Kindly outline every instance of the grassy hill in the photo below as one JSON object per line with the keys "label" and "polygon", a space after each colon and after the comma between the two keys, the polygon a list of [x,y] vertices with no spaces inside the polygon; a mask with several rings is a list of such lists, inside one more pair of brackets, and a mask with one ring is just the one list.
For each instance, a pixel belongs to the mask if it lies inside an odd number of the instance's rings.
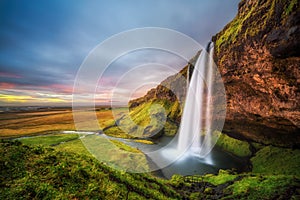
{"label": "grassy hill", "polygon": [[176,199],[180,198],[179,194],[164,180],[145,174],[133,174],[122,171],[117,171],[99,162],[91,156],[81,155],[64,151],[57,151],[51,148],[46,148],[39,146],[32,147],[24,145],[18,141],[13,142],[4,142],[0,143],[0,164],[1,172],[0,176],[1,180],[0,199],[95,199],[147,199],[151,197],[157,199]]}
{"label": "grassy hill", "polygon": [[[233,171],[220,170],[218,175],[209,174],[201,176],[189,176],[185,177],[178,175],[174,175],[171,180],[166,180],[157,178],[150,174],[146,174],[130,173],[113,169],[95,159],[86,153],[74,152],[61,148],[52,148],[34,145],[27,146],[18,141],[1,141],[0,146],[0,199],[299,199],[300,195],[299,162],[299,150],[293,150],[271,149],[275,147],[264,147],[260,149],[252,160],[254,165],[253,172],[238,174]],[[270,160],[276,158],[278,162],[270,166]],[[73,143],[80,140],[73,140],[63,144]]]}

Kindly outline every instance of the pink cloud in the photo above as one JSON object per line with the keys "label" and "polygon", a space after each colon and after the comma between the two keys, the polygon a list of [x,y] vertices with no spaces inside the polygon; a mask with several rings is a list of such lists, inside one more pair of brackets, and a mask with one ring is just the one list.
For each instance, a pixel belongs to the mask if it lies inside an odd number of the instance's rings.
{"label": "pink cloud", "polygon": [[11,89],[16,88],[16,84],[3,82],[0,82],[0,89]]}
{"label": "pink cloud", "polygon": [[48,86],[45,87],[53,89],[58,92],[66,93],[71,94],[73,91],[73,86],[60,84],[52,84]]}

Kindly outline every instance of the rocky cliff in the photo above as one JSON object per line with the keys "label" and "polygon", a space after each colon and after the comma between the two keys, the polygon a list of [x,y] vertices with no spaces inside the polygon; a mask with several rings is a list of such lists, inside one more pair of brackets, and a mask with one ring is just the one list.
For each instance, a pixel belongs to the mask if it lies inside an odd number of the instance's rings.
{"label": "rocky cliff", "polygon": [[216,45],[215,58],[224,82],[226,88],[227,100],[227,114],[224,132],[237,137],[241,136],[252,140],[261,142],[287,146],[299,145],[300,141],[300,64],[299,49],[300,23],[299,0],[243,0],[239,5],[238,15],[219,33],[212,38]]}
{"label": "rocky cliff", "polygon": [[[227,114],[224,128],[224,132],[235,138],[254,141],[266,144],[272,144],[282,146],[299,146],[300,142],[300,61],[299,53],[300,13],[299,0],[242,0],[239,5],[237,16],[216,35],[212,39],[215,43],[215,54],[214,59],[217,64],[223,79],[225,85],[227,98]],[[180,122],[181,106],[174,106],[178,97],[164,86],[179,87],[186,87],[183,85],[178,85],[179,76],[187,77],[187,67],[192,67],[198,55],[196,55],[184,69],[178,74],[168,78],[160,85],[156,88],[151,90],[143,97],[133,100],[129,104],[132,109],[146,102],[165,99],[170,101],[173,107],[167,114],[170,120]],[[178,98],[184,96],[185,90]]]}

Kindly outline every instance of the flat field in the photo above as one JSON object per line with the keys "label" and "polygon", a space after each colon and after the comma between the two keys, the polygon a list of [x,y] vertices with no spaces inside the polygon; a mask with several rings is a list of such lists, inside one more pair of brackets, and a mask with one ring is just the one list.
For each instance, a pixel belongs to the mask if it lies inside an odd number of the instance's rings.
{"label": "flat field", "polygon": [[[70,130],[76,130],[73,119],[73,114],[71,108],[51,108],[47,109],[33,111],[25,111],[3,112],[0,113],[0,139],[17,138],[25,136],[33,136],[46,134],[57,133],[61,131]],[[102,108],[100,109],[96,109],[97,120],[100,127],[103,128],[114,124],[115,122],[112,111],[106,108]],[[115,115],[119,115],[123,113],[124,108],[120,108],[116,110]],[[90,131],[96,131],[101,128],[94,130]],[[88,121],[81,123],[89,123]],[[89,111],[86,111],[86,115]]]}

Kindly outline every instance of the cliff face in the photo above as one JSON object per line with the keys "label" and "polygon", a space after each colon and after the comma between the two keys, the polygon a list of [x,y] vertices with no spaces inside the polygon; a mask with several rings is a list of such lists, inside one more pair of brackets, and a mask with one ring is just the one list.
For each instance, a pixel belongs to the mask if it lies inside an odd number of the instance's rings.
{"label": "cliff face", "polygon": [[237,137],[241,136],[259,142],[286,146],[295,145],[300,143],[300,65],[299,49],[300,23],[299,0],[243,0],[239,5],[238,15],[218,34],[213,39],[216,44],[215,58],[224,82],[226,88],[227,100],[227,114],[224,132]]}
{"label": "cliff face", "polygon": [[[225,85],[227,98],[227,112],[224,130],[227,134],[237,138],[246,139],[267,144],[271,144],[283,146],[296,146],[300,144],[300,61],[299,53],[300,13],[299,0],[244,0],[240,2],[237,16],[219,33],[212,38],[215,43],[215,60],[218,66]],[[180,73],[168,78],[158,87],[150,91],[143,97],[130,102],[131,109],[146,102],[156,99],[166,99],[172,102],[176,101],[176,96],[162,85],[172,85],[172,87],[186,87],[183,85],[177,85],[179,75],[187,76],[187,65]],[[169,113],[170,119],[180,122],[180,114],[176,115]],[[191,67],[197,56],[189,64]],[[181,109],[178,106],[174,109]],[[185,95],[181,94],[180,98]]]}

